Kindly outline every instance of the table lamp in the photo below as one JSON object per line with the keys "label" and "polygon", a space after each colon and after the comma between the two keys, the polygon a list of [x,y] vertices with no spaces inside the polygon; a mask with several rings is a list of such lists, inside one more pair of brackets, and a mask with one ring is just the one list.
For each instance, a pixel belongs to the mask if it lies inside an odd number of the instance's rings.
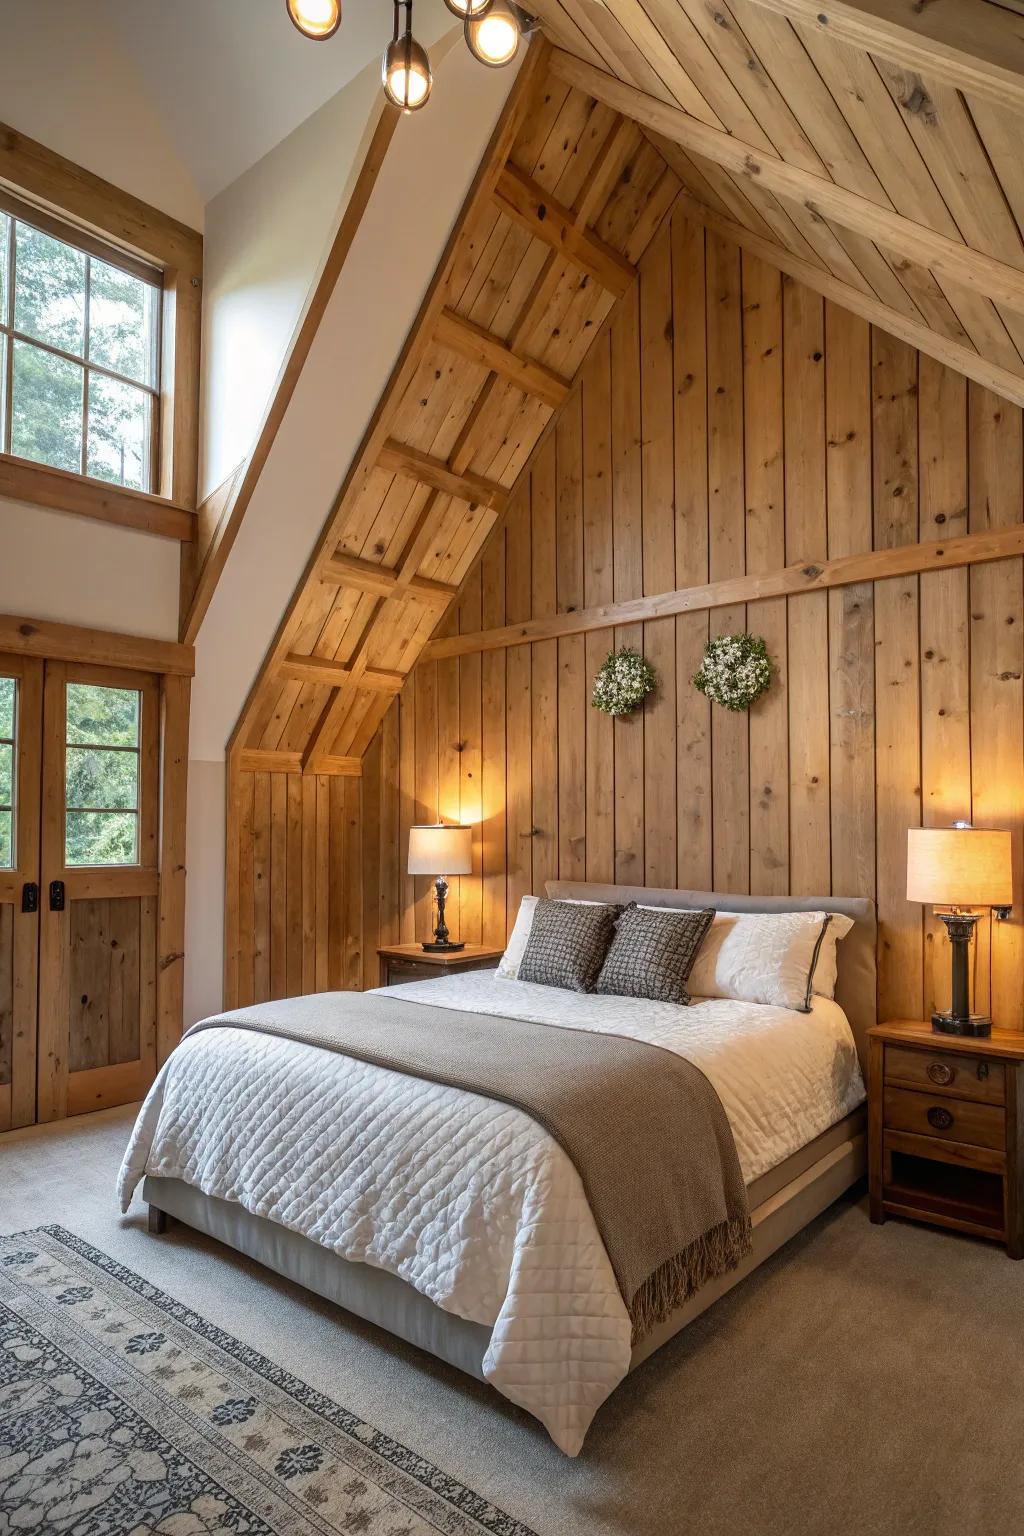
{"label": "table lamp", "polygon": [[952,953],[952,986],[950,1011],[932,1015],[932,1027],[935,1032],[957,1035],[984,1036],[991,1034],[991,1018],[970,1013],[968,969],[968,949],[980,914],[970,909],[983,905],[999,909],[1004,917],[1013,903],[1010,831],[973,829],[968,822],[959,822],[946,829],[908,829],[907,866],[907,900],[933,905],[948,931]]}
{"label": "table lamp", "polygon": [[408,874],[434,876],[437,901],[437,919],[432,942],[423,942],[422,949],[431,952],[447,952],[464,949],[464,942],[451,942],[445,920],[445,904],[448,892],[448,876],[470,874],[472,870],[472,827],[439,824],[427,826],[419,825],[410,828]]}

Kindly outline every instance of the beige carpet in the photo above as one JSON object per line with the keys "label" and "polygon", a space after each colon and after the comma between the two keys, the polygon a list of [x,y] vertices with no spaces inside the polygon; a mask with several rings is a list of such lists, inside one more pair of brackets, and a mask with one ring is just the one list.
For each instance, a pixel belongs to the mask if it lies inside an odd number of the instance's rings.
{"label": "beige carpet", "polygon": [[538,1426],[491,1391],[179,1228],[159,1240],[146,1235],[141,1207],[122,1219],[114,1208],[113,1181],[132,1116],[117,1111],[0,1138],[0,1232],[59,1221],[367,1419],[411,1446],[546,1536],[783,1536],[904,1536],[983,1532],[988,1536],[1016,1536],[1024,1524],[1022,1369],[1024,1365],[1024,1269],[994,1247],[896,1222],[870,1227],[863,1203],[838,1205],[629,1379],[601,1411],[577,1462],[559,1456]]}

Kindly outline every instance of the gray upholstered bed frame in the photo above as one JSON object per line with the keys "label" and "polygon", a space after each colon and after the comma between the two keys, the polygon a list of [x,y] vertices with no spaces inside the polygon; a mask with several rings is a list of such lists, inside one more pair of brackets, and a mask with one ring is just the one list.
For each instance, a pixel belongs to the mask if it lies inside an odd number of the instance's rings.
{"label": "gray upholstered bed frame", "polygon": [[[407,1283],[385,1271],[345,1260],[302,1236],[219,1198],[205,1195],[179,1180],[146,1176],[141,1194],[150,1207],[150,1230],[163,1231],[170,1216],[209,1235],[285,1277],[482,1380],[482,1365],[491,1330],[443,1311]],[[801,1230],[862,1176],[866,1166],[864,1109],[859,1109],[749,1186],[754,1231],[752,1252],[739,1268],[709,1285],[633,1350],[632,1370]],[[862,898],[768,898],[575,882],[548,882],[548,896],[622,901],[635,899],[654,905],[756,912],[823,910],[850,915],[855,925],[838,949],[837,999],[849,1017],[863,1064],[866,1057],[866,1032],[876,1015],[876,928],[874,903]]]}

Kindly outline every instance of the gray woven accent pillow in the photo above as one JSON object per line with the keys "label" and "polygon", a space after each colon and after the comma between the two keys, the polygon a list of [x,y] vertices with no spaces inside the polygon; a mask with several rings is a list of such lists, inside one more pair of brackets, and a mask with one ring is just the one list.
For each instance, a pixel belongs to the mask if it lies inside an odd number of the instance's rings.
{"label": "gray woven accent pillow", "polygon": [[621,908],[614,905],[587,904],[543,899],[537,902],[532,925],[518,973],[519,980],[580,992],[592,991],[613,936],[615,920]]}
{"label": "gray woven accent pillow", "polygon": [[686,983],[702,943],[715,915],[713,909],[694,911],[651,910],[631,902],[619,916],[613,941],[604,960],[595,989],[599,993],[649,999],[687,1005],[691,1001]]}

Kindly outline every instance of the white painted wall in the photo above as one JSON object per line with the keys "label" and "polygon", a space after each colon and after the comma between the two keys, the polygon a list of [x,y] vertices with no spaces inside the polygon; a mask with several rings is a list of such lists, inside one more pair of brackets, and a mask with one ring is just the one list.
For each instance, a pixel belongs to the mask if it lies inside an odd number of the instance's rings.
{"label": "white painted wall", "polygon": [[169,640],[177,639],[178,617],[179,543],[70,514],[0,499],[0,612]]}
{"label": "white painted wall", "polygon": [[[361,71],[294,131],[207,205],[205,217],[204,312],[200,496],[216,489],[250,450],[291,340],[357,177],[378,115],[381,98],[379,57],[375,54]],[[440,0],[419,0],[416,11],[417,33],[437,61],[453,40],[452,17]]]}
{"label": "white painted wall", "polygon": [[[435,66],[435,88],[428,107],[400,122],[383,170],[198,639],[190,756],[199,763],[220,765],[228,737],[410,327],[514,77],[514,70],[486,71],[459,46]],[[224,857],[222,808],[223,780],[192,764],[185,1016],[189,1022],[221,1006],[220,963]]]}

